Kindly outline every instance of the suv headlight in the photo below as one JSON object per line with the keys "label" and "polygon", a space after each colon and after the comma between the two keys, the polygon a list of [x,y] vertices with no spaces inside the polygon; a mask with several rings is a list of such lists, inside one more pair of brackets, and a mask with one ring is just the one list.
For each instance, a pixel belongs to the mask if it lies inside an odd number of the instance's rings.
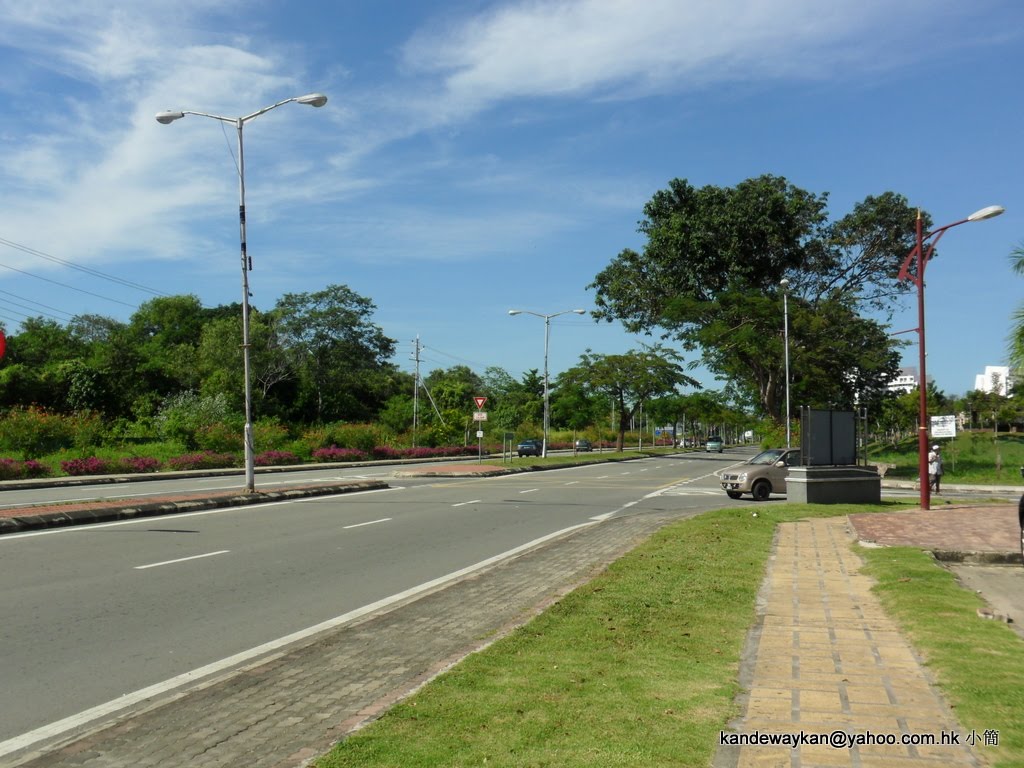
{"label": "suv headlight", "polygon": [[747,472],[742,472],[744,473],[739,473],[734,476],[735,480],[740,483],[744,483],[747,479]]}

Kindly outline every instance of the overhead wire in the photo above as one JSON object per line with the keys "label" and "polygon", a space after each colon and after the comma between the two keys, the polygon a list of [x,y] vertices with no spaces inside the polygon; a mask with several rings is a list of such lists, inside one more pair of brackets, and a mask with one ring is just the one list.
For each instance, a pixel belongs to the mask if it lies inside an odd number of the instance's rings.
{"label": "overhead wire", "polygon": [[77,264],[73,262],[15,242],[4,238],[0,237],[0,244],[55,263],[131,288],[157,296],[166,296],[169,295],[156,289],[115,276],[90,267]]}

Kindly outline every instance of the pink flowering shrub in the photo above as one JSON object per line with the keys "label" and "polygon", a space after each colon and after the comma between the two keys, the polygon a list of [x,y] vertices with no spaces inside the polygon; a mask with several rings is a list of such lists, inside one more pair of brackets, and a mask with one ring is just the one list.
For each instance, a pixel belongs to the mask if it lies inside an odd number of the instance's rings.
{"label": "pink flowering shrub", "polygon": [[254,464],[258,466],[269,466],[292,465],[299,464],[302,462],[295,454],[288,451],[274,450],[260,452],[254,458]]}
{"label": "pink flowering shrub", "polygon": [[116,463],[117,471],[121,473],[142,473],[155,472],[161,470],[162,464],[158,459],[150,457],[123,457]]}
{"label": "pink flowering shrub", "polygon": [[360,450],[349,448],[340,448],[333,445],[329,447],[317,449],[312,452],[313,461],[324,463],[329,462],[363,461],[369,457]]}
{"label": "pink flowering shrub", "polygon": [[62,461],[60,463],[61,468],[64,473],[71,476],[79,476],[108,474],[114,471],[113,465],[107,460],[95,456]]}
{"label": "pink flowering shrub", "polygon": [[235,455],[228,453],[217,453],[210,451],[204,451],[170,458],[167,465],[174,470],[190,470],[234,467],[239,463]]}
{"label": "pink flowering shrub", "polygon": [[27,479],[46,477],[52,474],[51,469],[47,466],[35,460],[20,461],[8,458],[0,458],[0,480]]}

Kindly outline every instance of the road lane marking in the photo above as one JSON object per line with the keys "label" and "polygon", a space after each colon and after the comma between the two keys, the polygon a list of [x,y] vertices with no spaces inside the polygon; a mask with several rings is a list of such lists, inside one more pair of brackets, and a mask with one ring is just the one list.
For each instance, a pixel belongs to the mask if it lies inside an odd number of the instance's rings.
{"label": "road lane marking", "polygon": [[472,504],[482,503],[482,500],[474,500],[453,504],[452,507],[459,507]]}
{"label": "road lane marking", "polygon": [[205,558],[227,553],[231,550],[222,550],[214,552],[187,557],[139,566],[134,567],[135,570],[142,570],[169,565]]}
{"label": "road lane marking", "polygon": [[572,485],[577,484],[581,481],[572,481],[565,483],[565,485]]}
{"label": "road lane marking", "polygon": [[183,686],[243,664],[323,632],[337,628],[374,612],[436,590],[440,587],[527,551],[549,541],[595,524],[590,521],[556,531],[461,569],[315,625],[138,690],[28,732],[0,742],[0,758],[19,751],[41,741],[54,738],[156,696],[160,696]]}
{"label": "road lane marking", "polygon": [[393,520],[391,518],[384,518],[382,519],[344,526],[343,527],[344,530],[356,528],[385,522]]}
{"label": "road lane marking", "polygon": [[538,488],[534,488],[530,489],[524,490],[519,491],[520,494],[532,493],[537,491],[540,489]]}

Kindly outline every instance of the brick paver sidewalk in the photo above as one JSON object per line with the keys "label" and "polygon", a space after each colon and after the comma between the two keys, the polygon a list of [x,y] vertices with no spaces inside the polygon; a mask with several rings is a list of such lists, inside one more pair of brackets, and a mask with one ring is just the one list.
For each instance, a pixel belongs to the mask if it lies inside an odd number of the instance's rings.
{"label": "brick paver sidewalk", "polygon": [[762,605],[740,678],[746,693],[743,718],[732,725],[739,735],[824,734],[831,733],[921,735],[959,734],[960,746],[858,746],[837,749],[829,745],[722,747],[716,757],[715,767],[756,768],[774,766],[793,768],[848,766],[859,768],[923,768],[927,766],[976,766],[981,765],[963,741],[965,733],[938,692],[915,653],[871,592],[871,580],[860,573],[861,559],[850,547],[853,531],[845,517],[781,524],[775,554],[762,590]]}

